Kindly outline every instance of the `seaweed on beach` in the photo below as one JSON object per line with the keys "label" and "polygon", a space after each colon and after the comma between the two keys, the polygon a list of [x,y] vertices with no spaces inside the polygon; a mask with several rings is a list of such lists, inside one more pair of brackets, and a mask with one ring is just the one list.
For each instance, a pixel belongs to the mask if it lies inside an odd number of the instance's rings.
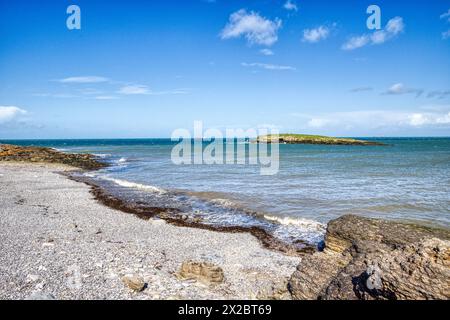
{"label": "seaweed on beach", "polygon": [[276,251],[292,256],[300,256],[306,254],[310,254],[317,251],[317,246],[299,239],[294,243],[289,243],[279,239],[263,228],[258,226],[249,226],[208,224],[201,220],[186,218],[181,209],[176,207],[168,207],[156,206],[125,198],[112,193],[108,188],[100,186],[97,182],[90,178],[77,172],[64,173],[64,175],[75,181],[84,183],[91,187],[91,192],[96,200],[106,206],[123,212],[132,214],[144,220],[148,220],[154,218],[163,220],[173,225],[181,227],[188,227],[212,231],[230,233],[249,233],[258,239],[264,247]]}

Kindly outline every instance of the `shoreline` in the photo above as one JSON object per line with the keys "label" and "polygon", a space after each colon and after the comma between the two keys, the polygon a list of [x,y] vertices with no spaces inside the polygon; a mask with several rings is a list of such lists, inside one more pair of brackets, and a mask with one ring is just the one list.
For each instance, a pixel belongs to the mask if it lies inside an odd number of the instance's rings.
{"label": "shoreline", "polygon": [[450,299],[450,229],[436,228],[415,224],[345,215],[328,223],[324,243],[321,249],[291,250],[262,229],[245,227],[217,227],[176,218],[180,211],[171,216],[169,211],[178,209],[138,206],[109,194],[107,189],[75,174],[80,172],[79,168],[69,165],[71,161],[91,168],[97,166],[95,158],[89,155],[66,154],[46,148],[37,148],[38,156],[31,154],[12,154],[7,162],[0,146],[0,185],[2,192],[0,199],[0,248],[3,255],[0,265],[0,299],[282,299],[362,299],[366,300],[403,299]]}
{"label": "shoreline", "polygon": [[[0,199],[2,210],[0,245],[3,256],[1,264],[0,299],[23,299],[37,293],[50,294],[58,299],[253,299],[272,298],[291,299],[286,282],[301,259],[264,248],[258,240],[249,233],[226,233],[187,227],[181,228],[159,219],[142,219],[105,206],[94,199],[89,186],[69,179],[57,172],[71,172],[74,168],[52,164],[10,163],[0,162],[0,179],[3,191]],[[201,281],[183,280],[177,276],[183,263],[191,260],[214,264],[223,270],[225,282],[215,285],[204,285]],[[124,285],[122,277],[136,275],[145,280],[147,288],[140,292],[135,292]]]}
{"label": "shoreline", "polygon": [[85,177],[77,177],[70,173],[64,173],[63,175],[74,181],[83,183],[87,185],[91,188],[91,193],[98,202],[110,208],[134,215],[144,220],[155,218],[161,219],[172,225],[179,227],[184,227],[201,229],[215,232],[232,233],[248,233],[255,237],[260,242],[262,246],[270,250],[281,252],[287,255],[300,257],[306,254],[310,254],[316,252],[318,247],[302,241],[298,242],[299,246],[295,246],[277,239],[263,228],[257,227],[231,226],[210,225],[199,222],[184,219],[179,215],[183,213],[175,208],[167,208],[143,206],[134,204],[110,194],[107,190],[96,184]]}
{"label": "shoreline", "polygon": [[83,173],[109,167],[110,165],[94,155],[90,154],[79,154],[62,152],[52,148],[40,147],[26,147],[11,145],[0,144],[0,164],[3,159],[3,161],[23,163],[59,163],[75,167],[70,173],[64,173],[65,176],[72,180],[86,184],[91,188],[91,192],[97,201],[108,207],[128,213],[133,214],[145,220],[154,217],[162,219],[171,224],[180,227],[190,227],[218,232],[235,233],[249,233],[260,241],[263,246],[271,250],[278,251],[291,256],[300,256],[317,251],[318,247],[301,240],[291,243],[286,242],[279,239],[263,228],[257,226],[249,227],[236,225],[226,226],[207,224],[197,221],[191,221],[182,218],[182,212],[175,208],[151,207],[133,203],[112,194],[107,190],[99,185],[93,180],[81,175],[75,177],[74,173]]}

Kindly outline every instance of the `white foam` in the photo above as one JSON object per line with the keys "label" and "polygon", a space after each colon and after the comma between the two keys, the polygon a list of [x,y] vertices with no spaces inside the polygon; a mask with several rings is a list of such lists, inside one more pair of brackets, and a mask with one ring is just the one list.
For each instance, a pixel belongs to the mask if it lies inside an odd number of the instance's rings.
{"label": "white foam", "polygon": [[123,163],[127,162],[127,159],[125,158],[120,158],[118,161],[118,163]]}
{"label": "white foam", "polygon": [[232,201],[228,199],[216,198],[217,199],[213,199],[209,201],[212,202],[212,203],[220,205],[224,207],[228,207],[233,208],[237,206],[237,204]]}
{"label": "white foam", "polygon": [[268,215],[264,215],[264,219],[271,221],[276,222],[282,225],[291,225],[312,231],[312,230],[317,231],[323,232],[326,228],[325,224],[313,220],[301,218],[283,217],[279,217]]}
{"label": "white foam", "polygon": [[92,154],[95,156],[101,158],[105,158],[111,156],[110,154]]}
{"label": "white foam", "polygon": [[167,191],[161,188],[155,187],[157,186],[146,185],[138,183],[132,182],[126,180],[113,178],[108,176],[102,175],[92,172],[87,172],[83,174],[88,177],[100,179],[113,182],[118,185],[129,188],[133,188],[150,192],[153,192],[162,194],[167,193]]}
{"label": "white foam", "polygon": [[158,193],[162,194],[167,192],[165,190],[154,186],[131,182],[126,180],[112,178],[103,176],[102,179],[114,182],[118,185],[129,188],[133,188],[146,191]]}
{"label": "white foam", "polygon": [[99,176],[95,173],[91,172],[88,172],[84,173],[84,177],[85,176],[93,178]]}

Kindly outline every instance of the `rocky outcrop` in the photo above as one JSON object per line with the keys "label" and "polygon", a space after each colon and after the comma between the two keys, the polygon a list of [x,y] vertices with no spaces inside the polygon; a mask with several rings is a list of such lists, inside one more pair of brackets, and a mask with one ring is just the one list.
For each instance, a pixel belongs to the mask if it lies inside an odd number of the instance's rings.
{"label": "rocky outcrop", "polygon": [[205,262],[198,262],[189,260],[182,263],[178,276],[181,279],[190,279],[198,281],[208,285],[222,283],[224,280],[224,273],[222,269],[218,266],[211,263]]}
{"label": "rocky outcrop", "polygon": [[366,300],[383,299],[450,299],[450,234],[448,230],[436,229],[420,226],[360,217],[352,215],[346,215],[330,222],[327,228],[324,250],[304,257],[289,281],[289,288],[294,299],[362,299]]}
{"label": "rocky outcrop", "polygon": [[94,170],[106,167],[106,164],[98,161],[93,155],[87,154],[73,154],[63,153],[50,148],[38,147],[27,147],[2,144],[0,147],[0,161],[30,162],[56,163],[68,165],[87,170]]}

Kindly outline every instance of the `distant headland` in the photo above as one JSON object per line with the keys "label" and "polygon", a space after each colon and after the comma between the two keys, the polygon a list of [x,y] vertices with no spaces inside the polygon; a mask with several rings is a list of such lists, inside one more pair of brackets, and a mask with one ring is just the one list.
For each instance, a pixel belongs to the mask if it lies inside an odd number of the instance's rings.
{"label": "distant headland", "polygon": [[350,145],[373,146],[384,146],[385,144],[379,142],[360,140],[349,138],[340,138],[324,136],[317,135],[295,134],[281,134],[277,135],[269,135],[259,136],[256,138],[256,142],[261,143],[271,143],[276,142],[290,144],[310,144],[333,145]]}

